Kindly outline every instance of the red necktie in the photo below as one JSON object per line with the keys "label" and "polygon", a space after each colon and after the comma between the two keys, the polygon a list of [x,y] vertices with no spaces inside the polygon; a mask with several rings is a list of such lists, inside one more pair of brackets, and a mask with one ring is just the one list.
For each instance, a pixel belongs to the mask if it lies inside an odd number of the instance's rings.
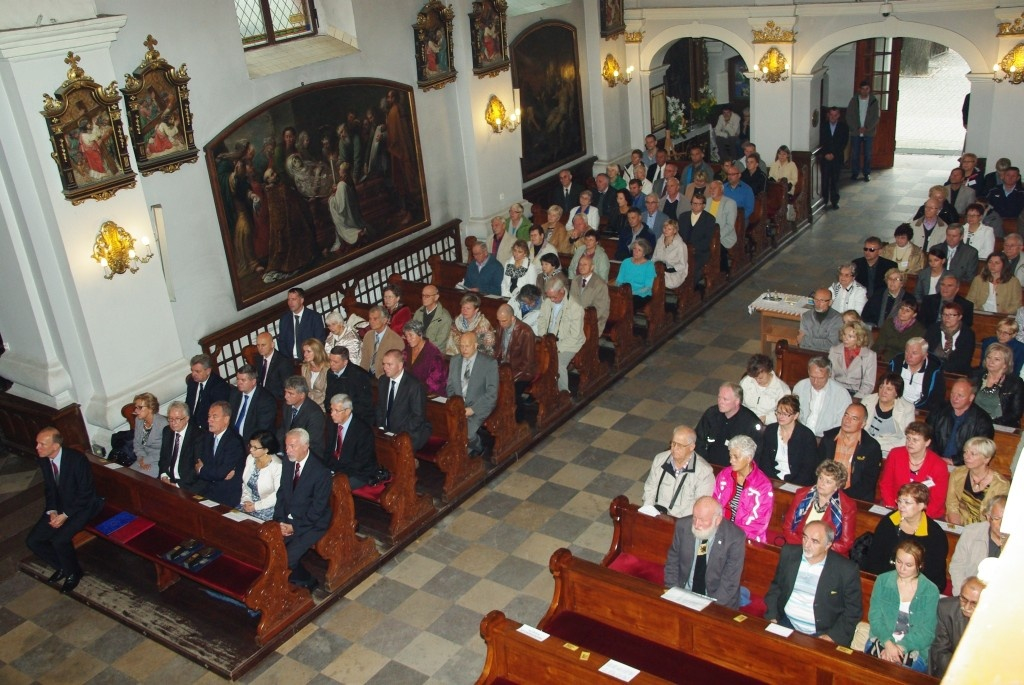
{"label": "red necktie", "polygon": [[55,461],[51,459],[51,464],[54,478],[55,482],[58,482],[59,475],[59,471]]}
{"label": "red necktie", "polygon": [[343,441],[343,425],[338,425],[337,438],[337,443],[336,448],[334,453],[334,457],[336,460],[340,459],[342,449]]}
{"label": "red necktie", "polygon": [[295,470],[293,478],[293,490],[296,488],[300,480],[301,462],[295,462]]}

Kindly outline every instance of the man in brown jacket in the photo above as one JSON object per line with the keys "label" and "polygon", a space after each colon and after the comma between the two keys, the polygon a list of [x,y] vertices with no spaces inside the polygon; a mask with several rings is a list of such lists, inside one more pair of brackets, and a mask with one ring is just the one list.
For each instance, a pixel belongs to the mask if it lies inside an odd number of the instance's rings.
{"label": "man in brown jacket", "polygon": [[499,307],[496,316],[498,324],[497,338],[495,346],[495,357],[499,363],[507,363],[511,367],[514,381],[517,407],[517,418],[521,415],[522,395],[536,375],[536,338],[531,327],[515,317],[511,306],[504,304]]}

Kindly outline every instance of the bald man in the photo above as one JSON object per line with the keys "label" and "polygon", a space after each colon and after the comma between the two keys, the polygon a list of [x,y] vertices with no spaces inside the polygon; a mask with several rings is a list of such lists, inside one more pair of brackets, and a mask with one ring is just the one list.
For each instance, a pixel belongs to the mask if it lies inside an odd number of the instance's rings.
{"label": "bald man", "polygon": [[459,355],[451,358],[447,387],[447,397],[460,396],[464,398],[469,451],[471,456],[480,456],[483,452],[483,445],[479,432],[484,422],[496,406],[498,394],[498,366],[496,361],[488,355],[478,351],[478,340],[475,332],[461,333],[459,340]]}
{"label": "bald man", "polygon": [[692,515],[677,520],[672,544],[669,551],[665,567],[664,583],[667,588],[678,587],[714,598],[720,605],[735,609],[740,607],[740,581],[745,559],[746,536],[740,528],[730,521],[724,519],[721,505],[711,496],[698,498],[694,505]]}
{"label": "bald man", "polygon": [[260,357],[258,365],[258,384],[264,388],[278,401],[282,400],[284,395],[284,383],[290,375],[294,373],[292,360],[276,350],[273,336],[265,331],[257,336],[256,346]]}
{"label": "bald man", "polygon": [[827,353],[831,347],[839,343],[839,332],[842,325],[842,314],[831,308],[833,298],[831,290],[827,288],[820,288],[815,291],[813,298],[813,309],[805,312],[801,316],[797,344],[803,348]]}
{"label": "bald man", "polygon": [[941,679],[944,675],[951,659],[975,610],[985,586],[975,575],[965,580],[958,596],[941,598],[938,603],[935,637],[931,647],[929,665],[931,675]]}
{"label": "bald man", "polygon": [[440,350],[444,350],[447,344],[452,324],[452,317],[439,302],[439,291],[435,285],[426,285],[421,292],[422,306],[413,314],[413,319],[423,324],[424,330],[424,337],[434,343]]}

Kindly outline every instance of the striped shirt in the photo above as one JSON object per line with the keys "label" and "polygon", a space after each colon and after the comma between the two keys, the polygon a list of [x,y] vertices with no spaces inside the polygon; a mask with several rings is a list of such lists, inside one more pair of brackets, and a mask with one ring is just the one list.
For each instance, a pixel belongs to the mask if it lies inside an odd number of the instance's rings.
{"label": "striped shirt", "polygon": [[784,609],[785,613],[793,628],[803,633],[811,635],[816,634],[816,624],[814,612],[814,603],[817,586],[825,564],[823,560],[816,564],[810,564],[805,557],[801,555],[801,561],[790,598]]}

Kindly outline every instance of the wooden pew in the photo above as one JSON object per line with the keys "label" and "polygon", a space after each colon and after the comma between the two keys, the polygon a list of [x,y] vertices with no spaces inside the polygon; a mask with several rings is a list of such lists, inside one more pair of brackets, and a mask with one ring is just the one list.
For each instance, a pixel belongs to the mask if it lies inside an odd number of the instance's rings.
{"label": "wooden pew", "polygon": [[730,278],[738,276],[750,268],[753,260],[752,253],[748,248],[746,236],[747,223],[745,217],[745,210],[741,208],[737,207],[737,215],[734,224],[734,230],[736,237],[736,242],[734,246],[728,250],[731,266]]}
{"label": "wooden pew", "polygon": [[[290,584],[286,550],[279,524],[275,522],[233,521],[222,516],[229,508],[220,505],[210,508],[197,503],[190,493],[127,468],[110,469],[105,461],[89,455],[96,491],[106,502],[104,510],[86,530],[154,563],[158,588],[162,591],[184,577],[244,603],[248,608],[261,613],[255,636],[257,644],[264,644],[314,607],[312,597],[307,589]],[[222,552],[221,556],[202,569],[192,572],[162,558],[163,554],[184,540],[193,538]],[[153,522],[154,526],[125,542],[116,542],[96,531],[95,526],[118,512],[128,512]]]}
{"label": "wooden pew", "polygon": [[312,549],[328,562],[324,585],[329,592],[333,592],[344,586],[346,582],[375,562],[379,556],[373,539],[356,535],[357,523],[355,516],[355,507],[348,477],[340,473],[333,476],[331,501],[332,517],[328,530]]}
{"label": "wooden pew", "polygon": [[[353,492],[356,503],[372,503],[383,511],[387,520],[381,530],[375,532],[388,544],[393,545],[407,537],[414,537],[426,522],[437,513],[429,495],[416,493],[416,460],[413,452],[411,439],[407,433],[391,434],[375,428],[375,450],[378,463],[390,472],[392,479],[385,484],[374,486],[366,486]],[[373,517],[365,515],[365,506],[358,516],[361,523],[370,521]]]}
{"label": "wooden pew", "polygon": [[[541,642],[519,631],[521,624],[505,617],[503,612],[495,610],[487,614],[481,622],[480,633],[487,645],[487,653],[483,670],[476,685],[495,685],[515,683],[534,685],[542,683],[605,683],[612,685],[623,681],[599,670],[610,659],[593,651],[589,651],[549,636]],[[630,682],[639,685],[667,684],[671,682],[641,671]]]}
{"label": "wooden pew", "polygon": [[487,474],[483,459],[469,457],[468,449],[468,431],[465,413],[465,404],[462,396],[452,396],[441,402],[440,398],[427,400],[426,415],[431,424],[432,433],[425,446],[416,452],[416,458],[434,464],[444,475],[444,482],[440,494],[443,502],[451,502],[481,480]]}
{"label": "wooden pew", "polygon": [[598,353],[600,336],[597,327],[597,313],[595,307],[586,307],[584,315],[584,325],[585,343],[573,358],[569,365],[578,373],[579,378],[578,389],[578,396],[585,396],[595,392],[595,388],[604,383],[609,375],[609,370],[606,364],[599,359]]}
{"label": "wooden pew", "polygon": [[501,363],[499,367],[498,399],[495,409],[484,422],[483,426],[494,439],[492,454],[492,462],[497,465],[517,456],[531,440],[532,435],[529,425],[525,422],[515,421],[516,405],[515,386],[511,367],[506,363]]}
{"label": "wooden pew", "polygon": [[537,376],[527,390],[537,403],[536,429],[539,431],[557,423],[572,408],[572,400],[569,392],[559,390],[557,384],[558,363],[557,340],[551,333],[537,338],[536,362],[538,371]]}
{"label": "wooden pew", "polygon": [[[688,673],[695,667],[694,659],[714,658],[714,666],[731,671],[728,682],[740,682],[745,678],[763,682],[844,683],[935,683],[933,678],[797,632],[784,639],[766,632],[767,621],[751,616],[736,621],[737,612],[715,604],[697,612],[662,599],[663,589],[653,584],[574,557],[568,550],[560,549],[551,557],[550,568],[555,580],[554,600],[538,627],[559,638],[586,647],[622,645],[621,654],[604,650],[609,656],[662,677],[680,681],[682,660]],[[644,652],[629,648],[641,638],[652,646]]]}
{"label": "wooden pew", "polygon": [[[664,264],[659,262],[655,264],[656,273],[650,300],[638,313],[646,319],[647,325],[647,338],[649,342],[655,340],[662,332],[666,325],[665,304],[665,298],[666,290],[664,278]],[[616,281],[622,262],[612,261],[610,266],[609,281]]]}

